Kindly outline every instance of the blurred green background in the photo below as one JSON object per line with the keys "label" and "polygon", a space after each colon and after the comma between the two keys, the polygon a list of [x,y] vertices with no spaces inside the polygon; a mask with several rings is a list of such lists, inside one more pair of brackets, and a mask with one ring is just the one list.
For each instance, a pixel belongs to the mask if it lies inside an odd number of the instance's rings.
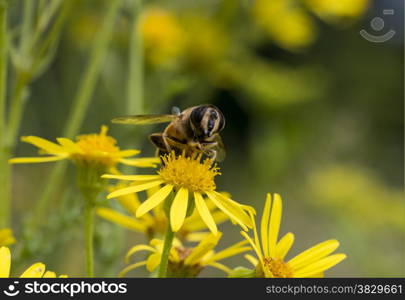
{"label": "blurred green background", "polygon": [[[222,0],[121,1],[106,55],[102,60],[100,71],[83,124],[79,124],[81,133],[98,132],[102,124],[110,125],[110,134],[117,138],[121,147],[139,147],[145,155],[153,155],[154,149],[146,138],[148,134],[161,130],[163,126],[135,128],[110,124],[109,120],[115,116],[136,113],[168,113],[173,105],[183,108],[204,103],[212,103],[222,109],[227,121],[223,135],[228,157],[220,165],[222,174],[218,180],[219,189],[229,191],[235,200],[252,205],[260,212],[267,192],[280,193],[285,201],[281,228],[282,234],[290,231],[296,233],[296,242],[290,254],[294,255],[324,239],[337,238],[341,244],[339,251],[347,254],[349,258],[325,274],[332,277],[404,277],[404,253],[405,206],[403,194],[403,29],[403,1],[306,1],[295,0],[241,1]],[[18,242],[13,253],[13,270],[23,269],[35,261],[44,261],[49,269],[74,277],[84,275],[81,229],[81,198],[75,185],[74,168],[70,166],[51,200],[51,207],[42,221],[40,233],[31,236],[25,233],[28,219],[47,182],[54,163],[13,166],[13,228]],[[62,135],[76,95],[91,57],[94,40],[114,1],[100,0],[73,1],[49,65],[30,82],[25,111],[18,135],[36,135],[52,140]],[[123,266],[123,256],[132,244],[145,243],[144,237],[98,218],[96,226],[96,275],[114,277]],[[24,1],[9,1],[10,26],[18,28],[23,19]],[[384,43],[372,43],[360,37],[361,28],[380,36],[391,28],[398,32],[393,39]],[[241,239],[238,228],[227,223],[220,228],[224,233],[220,247],[225,247]],[[13,155],[24,156],[36,154],[32,146],[18,143]],[[386,27],[380,32],[373,31],[369,22],[376,16],[384,17]],[[241,255],[227,261],[229,266],[250,266]],[[395,16],[382,16],[382,8],[395,8]],[[220,272],[208,269],[201,276],[223,276]],[[148,276],[143,269],[130,276]],[[48,1],[32,0],[46,6]],[[133,22],[139,23],[134,31]]]}

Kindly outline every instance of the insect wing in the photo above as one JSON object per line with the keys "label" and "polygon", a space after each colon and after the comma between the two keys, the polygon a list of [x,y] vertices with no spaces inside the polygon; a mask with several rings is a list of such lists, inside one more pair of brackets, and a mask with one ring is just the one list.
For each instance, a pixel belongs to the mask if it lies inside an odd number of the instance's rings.
{"label": "insect wing", "polygon": [[111,120],[112,123],[124,124],[143,125],[151,124],[164,123],[170,122],[179,116],[168,114],[157,114],[155,115],[139,115],[127,116],[117,117]]}
{"label": "insect wing", "polygon": [[216,135],[218,136],[215,139],[216,143],[217,141],[217,147],[216,145],[213,149],[217,151],[217,156],[215,160],[219,162],[225,161],[224,160],[226,156],[226,153],[225,146],[220,135]]}
{"label": "insect wing", "polygon": [[218,135],[216,139],[218,146],[216,148],[217,152],[217,156],[216,160],[219,162],[221,162],[225,159],[226,155],[225,145],[224,144],[221,137]]}

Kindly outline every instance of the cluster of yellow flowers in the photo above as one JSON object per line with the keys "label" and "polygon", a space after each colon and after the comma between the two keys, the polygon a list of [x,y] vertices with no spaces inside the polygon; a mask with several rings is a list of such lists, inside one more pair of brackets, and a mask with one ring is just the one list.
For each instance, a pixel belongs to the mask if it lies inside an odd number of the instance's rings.
{"label": "cluster of yellow flowers", "polygon": [[294,51],[304,48],[311,44],[315,39],[317,35],[317,31],[316,24],[308,12],[312,12],[325,21],[331,23],[340,24],[347,23],[348,20],[355,20],[363,14],[368,7],[369,0],[358,0],[354,1],[350,0],[331,1],[325,0],[274,0],[270,1],[264,0],[255,0],[252,9],[252,15],[257,25],[273,40],[280,46],[286,49]]}
{"label": "cluster of yellow flowers", "polygon": [[139,26],[139,30],[143,40],[147,60],[154,65],[171,67],[175,63],[179,61],[194,68],[201,66],[214,65],[219,62],[226,52],[228,47],[228,37],[220,23],[199,14],[190,13],[182,17],[177,16],[174,12],[160,7],[151,6],[143,11]]}
{"label": "cluster of yellow flowers", "polygon": [[[69,159],[77,166],[78,174],[90,173],[82,170],[96,170],[96,178],[80,184],[85,199],[90,185],[96,184],[109,192],[107,199],[116,199],[129,214],[124,214],[108,207],[100,206],[96,200],[97,192],[91,200],[91,214],[95,211],[100,216],[121,226],[141,233],[147,237],[149,244],[136,245],[128,251],[125,260],[129,265],[118,274],[122,277],[135,268],[145,266],[152,276],[167,277],[196,277],[205,267],[210,266],[222,270],[230,277],[322,277],[325,271],[345,259],[345,254],[332,254],[340,244],[335,240],[328,240],[318,244],[288,260],[285,259],[294,241],[294,234],[288,233],[279,239],[279,232],[282,214],[282,198],[277,194],[267,196],[261,218],[259,235],[256,224],[256,212],[253,207],[236,202],[228,193],[217,191],[215,177],[220,175],[219,169],[211,159],[204,159],[199,155],[188,157],[172,153],[161,157],[161,166],[151,174],[139,175],[121,175],[116,165],[120,163],[134,166],[156,168],[160,161],[156,158],[127,158],[140,152],[136,150],[120,150],[115,139],[107,135],[107,127],[103,126],[100,133],[80,136],[74,141],[63,138],[57,138],[58,144],[33,136],[21,138],[40,149],[40,153],[47,156],[24,158],[12,158],[10,163],[29,163]],[[217,226],[228,219],[235,225],[240,227],[243,240],[221,251],[214,251],[222,235]],[[224,259],[246,252],[253,252],[256,257],[246,253],[245,258],[253,265],[253,269],[238,267],[233,269],[219,262]],[[22,276],[41,277],[55,277],[55,273],[46,271],[44,264],[38,263],[30,267]],[[4,246],[0,251],[0,276],[8,276],[10,268],[10,250]],[[92,276],[92,230],[86,238],[86,255],[88,262],[88,276]],[[15,242],[10,230],[1,230],[0,235],[0,247]],[[146,260],[130,263],[131,257],[141,251],[146,251],[150,253]],[[107,179],[119,180],[117,185],[109,187],[106,183]],[[147,199],[140,202],[138,193],[146,191]],[[90,218],[84,223],[91,228],[94,219]],[[185,242],[197,242],[196,246],[184,246]],[[79,181],[87,179],[78,175]],[[253,232],[253,237],[249,235],[249,231]],[[85,205],[89,206],[87,198]]]}
{"label": "cluster of yellow flowers", "polygon": [[[153,64],[161,66],[170,65],[180,58],[187,62],[198,62],[202,65],[217,61],[231,48],[229,37],[225,32],[224,24],[218,22],[211,17],[194,16],[192,12],[180,13],[162,7],[150,6],[143,11],[140,23],[140,29],[148,60]],[[250,20],[269,38],[282,48],[292,51],[298,51],[309,46],[315,41],[318,32],[315,19],[310,15],[315,15],[323,21],[340,26],[356,20],[365,13],[369,5],[369,0],[341,0],[337,1],[323,0],[254,0],[249,7]]]}

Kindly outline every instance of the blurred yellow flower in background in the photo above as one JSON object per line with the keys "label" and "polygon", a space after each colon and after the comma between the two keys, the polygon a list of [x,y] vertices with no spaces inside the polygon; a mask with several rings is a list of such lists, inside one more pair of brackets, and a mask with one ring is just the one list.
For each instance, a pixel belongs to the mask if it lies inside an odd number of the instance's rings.
{"label": "blurred yellow flower in background", "polygon": [[255,21],[269,36],[276,43],[281,47],[293,51],[302,49],[310,45],[315,40],[316,34],[316,28],[312,19],[296,0],[258,0],[254,2],[252,9],[252,15]]}
{"label": "blurred yellow flower in background", "polygon": [[326,0],[304,0],[305,4],[315,13],[321,18],[326,21],[334,21],[345,20],[349,18],[353,19],[358,18],[363,15],[366,11],[369,5],[370,0],[340,0],[336,1]]}
{"label": "blurred yellow flower in background", "polygon": [[[133,193],[117,197],[117,200],[120,204],[130,215],[124,214],[116,210],[106,207],[98,207],[95,212],[101,217],[128,229],[144,234],[150,239],[163,237],[166,231],[168,220],[164,211],[162,203],[160,204],[151,211],[138,218],[135,217],[137,210],[141,204],[137,194]],[[200,231],[207,228],[206,224],[201,219],[197,211],[195,210],[192,215],[185,220],[183,226],[177,233],[177,237],[182,240],[184,239],[190,241],[199,241],[209,233],[205,231]],[[208,208],[216,224],[219,224],[229,219],[228,216],[216,208],[211,201],[207,201]],[[124,188],[130,186],[122,184],[119,184],[110,189],[112,191]],[[148,196],[151,196],[159,189],[155,188],[147,191]]]}
{"label": "blurred yellow flower in background", "polygon": [[19,163],[35,163],[55,161],[69,159],[79,166],[96,167],[116,172],[115,168],[118,163],[139,167],[155,167],[159,161],[157,158],[127,158],[139,154],[140,150],[121,150],[116,144],[116,140],[112,137],[107,135],[108,127],[103,125],[99,134],[78,135],[75,142],[67,138],[57,138],[58,144],[49,141],[39,137],[33,136],[25,136],[21,138],[22,141],[32,144],[40,149],[39,153],[48,155],[47,156],[37,157],[23,157],[10,159],[9,162],[14,164]]}
{"label": "blurred yellow flower in background", "polygon": [[176,232],[181,229],[187,216],[193,212],[195,206],[201,218],[213,234],[217,234],[217,225],[209,209],[203,196],[204,194],[222,211],[232,220],[239,225],[245,230],[251,226],[251,221],[246,212],[246,207],[236,202],[224,195],[216,191],[215,176],[220,175],[219,170],[216,166],[212,166],[212,162],[209,158],[201,162],[201,156],[187,157],[181,155],[177,156],[173,153],[162,157],[163,165],[156,175],[112,175],[108,174],[101,176],[104,178],[124,180],[144,183],[113,191],[107,197],[108,199],[139,192],[162,185],[162,187],[139,206],[136,211],[136,217],[139,218],[160,204],[165,202],[166,199],[172,199],[171,195],[175,196],[170,204],[170,223],[172,231]]}
{"label": "blurred yellow flower in background", "polygon": [[139,29],[142,35],[146,58],[153,64],[161,66],[170,66],[176,62],[191,68],[202,67],[206,68],[212,66],[223,58],[227,51],[228,45],[228,37],[219,24],[214,20],[208,17],[204,17],[198,14],[190,12],[186,13],[183,12],[181,17],[170,11],[160,7],[149,7],[144,10],[139,25]]}
{"label": "blurred yellow flower in background", "polygon": [[227,34],[217,21],[211,18],[190,14],[182,19],[182,24],[187,38],[186,40],[185,47],[186,63],[191,67],[205,68],[216,67],[216,64],[223,61],[224,57],[228,51],[229,45],[229,39]]}
{"label": "blurred yellow flower in background", "polygon": [[333,217],[337,219],[341,218],[345,220],[345,224],[349,222],[358,229],[362,228],[367,232],[375,232],[371,228],[381,228],[389,226],[401,232],[404,232],[405,224],[404,214],[405,210],[404,198],[402,190],[387,185],[379,178],[369,170],[358,166],[350,165],[329,165],[312,172],[308,179],[309,188],[314,197],[310,198],[311,204],[315,207],[322,209],[323,213]]}
{"label": "blurred yellow flower in background", "polygon": [[323,277],[323,272],[337,264],[347,257],[345,254],[339,254],[329,255],[338,248],[339,244],[338,240],[328,240],[318,244],[310,248],[285,262],[285,257],[293,244],[294,240],[294,234],[288,233],[278,241],[279,230],[281,221],[282,211],[282,198],[275,193],[273,202],[270,194],[268,194],[266,200],[261,221],[260,239],[255,223],[253,213],[251,215],[254,226],[254,235],[253,239],[245,232],[241,232],[242,236],[250,243],[258,258],[248,255],[244,256],[256,267],[256,277],[277,278],[306,277]]}
{"label": "blurred yellow flower in background", "polygon": [[[168,277],[196,277],[207,265],[221,270],[227,273],[231,272],[230,268],[218,262],[222,260],[250,250],[250,247],[246,247],[247,242],[243,241],[236,244],[221,251],[217,252],[213,250],[217,245],[222,235],[219,231],[217,235],[209,234],[196,246],[192,248],[184,247],[179,240],[174,240],[173,245],[170,251],[168,269]],[[120,277],[125,276],[129,271],[145,265],[149,272],[154,272],[160,263],[163,247],[163,241],[158,239],[153,239],[149,245],[138,245],[131,248],[126,255],[127,263],[133,254],[142,251],[147,251],[151,253],[146,260],[132,264],[127,267],[120,272]]]}
{"label": "blurred yellow flower in background", "polygon": [[[22,278],[53,278],[57,277],[55,273],[51,271],[44,271],[47,269],[43,263],[35,263],[25,270],[19,277]],[[11,260],[11,253],[8,247],[0,247],[0,278],[10,278]],[[68,277],[65,275],[61,275],[58,277]]]}
{"label": "blurred yellow flower in background", "polygon": [[184,51],[184,44],[185,38],[183,30],[180,25],[177,18],[169,11],[158,7],[150,7],[143,10],[139,25],[139,30],[143,38],[143,42],[147,59],[149,59],[152,64],[161,65],[170,63],[177,59]]}
{"label": "blurred yellow flower in background", "polygon": [[0,229],[0,246],[7,246],[15,243],[16,242],[15,238],[11,229],[6,228],[4,229]]}

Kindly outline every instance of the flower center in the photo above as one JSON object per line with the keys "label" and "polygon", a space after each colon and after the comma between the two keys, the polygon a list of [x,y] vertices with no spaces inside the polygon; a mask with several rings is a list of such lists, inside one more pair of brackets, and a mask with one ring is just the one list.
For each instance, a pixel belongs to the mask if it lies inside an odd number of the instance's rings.
{"label": "flower center", "polygon": [[176,187],[183,187],[193,191],[198,191],[202,192],[209,191],[214,191],[216,187],[214,179],[216,175],[220,175],[219,168],[212,166],[212,160],[206,159],[201,163],[201,155],[192,157],[185,157],[184,155],[176,156],[173,152],[167,155],[162,157],[163,163],[163,167],[158,172],[162,179]]}
{"label": "flower center", "polygon": [[290,278],[294,275],[293,274],[291,267],[281,259],[273,258],[264,258],[264,266],[272,273],[274,277],[279,278]]}
{"label": "flower center", "polygon": [[77,137],[76,145],[81,149],[81,153],[75,153],[72,158],[78,163],[83,162],[91,164],[100,164],[106,166],[113,166],[116,162],[114,155],[120,151],[119,147],[116,146],[116,140],[108,135],[107,137],[107,132],[108,128],[103,125],[99,134],[91,134],[81,135]]}
{"label": "flower center", "polygon": [[175,247],[175,249],[177,253],[178,254],[181,261],[183,261],[191,254],[191,250],[190,248],[180,247]]}

